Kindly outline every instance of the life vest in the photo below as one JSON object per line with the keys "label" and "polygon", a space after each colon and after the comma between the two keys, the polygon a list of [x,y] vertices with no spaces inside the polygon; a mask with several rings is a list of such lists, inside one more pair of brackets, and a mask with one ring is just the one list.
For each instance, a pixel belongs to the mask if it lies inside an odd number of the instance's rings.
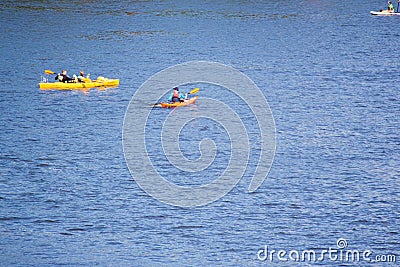
{"label": "life vest", "polygon": [[179,98],[180,94],[179,95],[179,91],[175,91],[175,89],[173,93],[173,98]]}

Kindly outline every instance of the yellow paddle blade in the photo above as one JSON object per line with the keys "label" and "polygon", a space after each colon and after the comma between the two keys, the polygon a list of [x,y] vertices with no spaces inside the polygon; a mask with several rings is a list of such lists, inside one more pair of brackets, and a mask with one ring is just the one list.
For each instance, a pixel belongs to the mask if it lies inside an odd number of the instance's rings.
{"label": "yellow paddle blade", "polygon": [[45,74],[54,74],[54,72],[50,70],[45,70],[45,72],[44,70]]}
{"label": "yellow paddle blade", "polygon": [[193,90],[188,93],[190,94],[195,94],[199,92],[199,88],[194,88]]}

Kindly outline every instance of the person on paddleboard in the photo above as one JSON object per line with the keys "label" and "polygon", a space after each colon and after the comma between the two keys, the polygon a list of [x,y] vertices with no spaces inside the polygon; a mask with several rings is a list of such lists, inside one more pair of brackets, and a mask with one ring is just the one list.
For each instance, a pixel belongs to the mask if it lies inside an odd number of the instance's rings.
{"label": "person on paddleboard", "polygon": [[61,73],[62,74],[58,73],[55,79],[56,80],[57,80],[64,83],[72,82],[76,82],[76,80],[75,79],[70,77],[67,75],[67,71],[63,69]]}
{"label": "person on paddleboard", "polygon": [[173,90],[173,91],[170,96],[169,95],[168,101],[173,102],[183,102],[187,97],[187,95],[185,95],[179,92],[179,91],[178,87],[174,87]]}
{"label": "person on paddleboard", "polygon": [[394,12],[394,7],[392,3],[390,2],[392,1],[388,1],[388,11],[390,12]]}

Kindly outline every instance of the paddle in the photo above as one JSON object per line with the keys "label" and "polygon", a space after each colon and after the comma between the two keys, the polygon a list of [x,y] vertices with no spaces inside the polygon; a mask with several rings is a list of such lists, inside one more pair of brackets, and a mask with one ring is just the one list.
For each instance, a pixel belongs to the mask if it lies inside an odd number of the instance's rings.
{"label": "paddle", "polygon": [[[195,94],[199,92],[199,88],[195,88],[188,93],[189,94]],[[400,1],[400,0],[399,0],[399,1]]]}
{"label": "paddle", "polygon": [[396,13],[399,12],[399,8],[400,0],[398,0],[397,10]]}
{"label": "paddle", "polygon": [[[189,94],[195,94],[199,92],[199,88],[195,87],[197,88],[195,88],[188,93]],[[157,107],[161,107],[161,103],[156,103],[150,106]]]}
{"label": "paddle", "polygon": [[56,73],[50,70],[45,70],[45,72],[44,70],[45,74],[54,74]]}

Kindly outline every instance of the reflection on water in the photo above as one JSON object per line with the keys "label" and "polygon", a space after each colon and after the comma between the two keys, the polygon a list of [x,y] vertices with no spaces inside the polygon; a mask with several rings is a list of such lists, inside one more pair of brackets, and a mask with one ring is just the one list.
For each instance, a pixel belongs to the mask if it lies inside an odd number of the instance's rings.
{"label": "reflection on water", "polygon": [[169,34],[164,31],[127,31],[119,30],[117,31],[109,31],[101,32],[97,34],[93,34],[79,37],[89,40],[118,40],[135,38],[137,36],[145,36],[162,35]]}

